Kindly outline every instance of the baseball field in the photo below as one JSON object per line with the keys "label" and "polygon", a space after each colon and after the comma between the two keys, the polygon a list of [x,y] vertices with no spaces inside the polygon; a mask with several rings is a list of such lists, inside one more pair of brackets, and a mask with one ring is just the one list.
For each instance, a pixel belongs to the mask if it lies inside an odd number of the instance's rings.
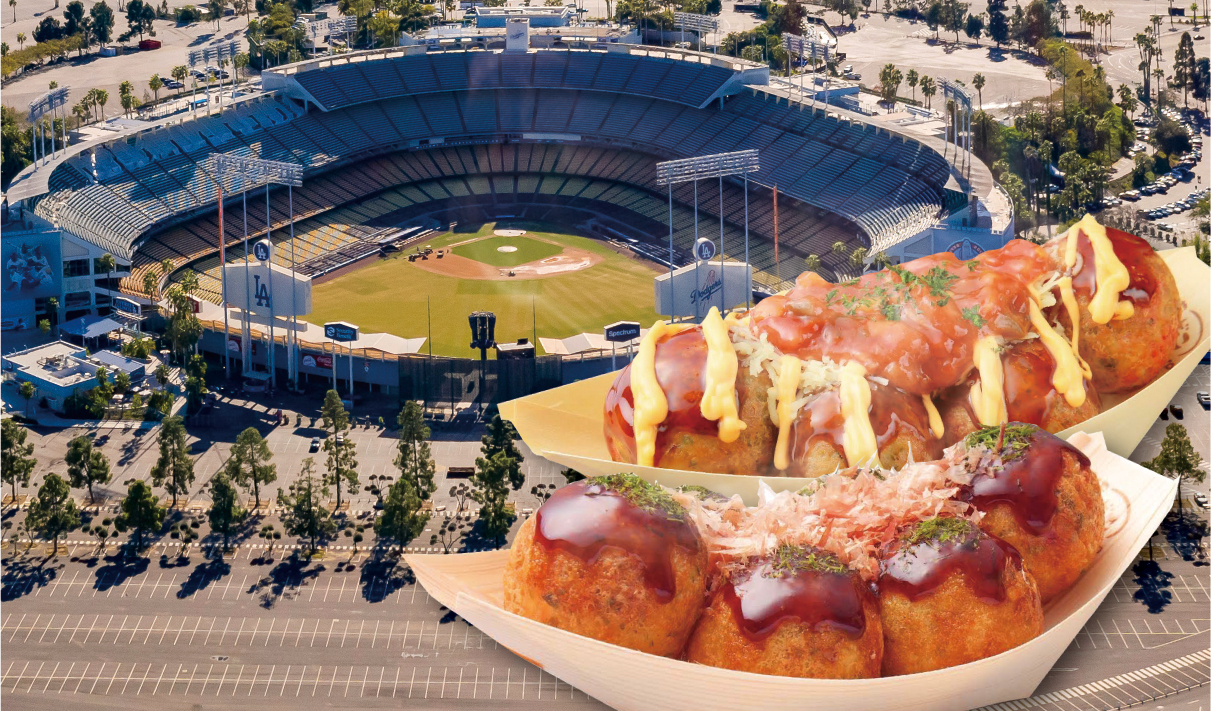
{"label": "baseball field", "polygon": [[[492,311],[497,315],[496,340],[503,343],[536,336],[562,338],[584,332],[599,333],[604,325],[620,320],[637,320],[646,325],[655,320],[653,279],[659,272],[655,266],[617,253],[602,241],[574,234],[568,228],[549,224],[509,222],[459,226],[455,232],[435,236],[419,246],[435,250],[426,260],[408,261],[416,246],[313,287],[313,312],[307,319],[316,324],[341,319],[358,325],[363,332],[385,332],[409,338],[427,337],[431,328],[432,354],[465,357],[479,354],[469,349],[470,333],[467,317],[472,311]],[[521,231],[525,234],[497,235]]]}

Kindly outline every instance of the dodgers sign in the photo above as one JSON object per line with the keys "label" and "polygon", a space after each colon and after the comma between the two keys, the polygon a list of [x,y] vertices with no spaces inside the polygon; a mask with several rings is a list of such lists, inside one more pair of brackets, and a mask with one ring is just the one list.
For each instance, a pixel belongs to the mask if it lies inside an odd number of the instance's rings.
{"label": "dodgers sign", "polygon": [[346,342],[358,340],[359,335],[359,330],[357,326],[346,322],[329,322],[324,325],[325,337],[335,341]]}
{"label": "dodgers sign", "polygon": [[254,243],[253,248],[253,256],[257,261],[266,262],[270,261],[272,257],[273,251],[271,242],[265,238]]}
{"label": "dodgers sign", "polygon": [[668,316],[702,317],[713,305],[722,310],[745,304],[751,297],[752,279],[749,265],[739,262],[725,261],[722,266],[717,262],[701,262],[688,265],[674,271],[670,281],[670,274],[666,272],[655,278],[656,312]]}
{"label": "dodgers sign", "polygon": [[716,255],[716,247],[714,242],[707,238],[699,238],[695,244],[694,250],[696,258],[700,261],[708,261]]}

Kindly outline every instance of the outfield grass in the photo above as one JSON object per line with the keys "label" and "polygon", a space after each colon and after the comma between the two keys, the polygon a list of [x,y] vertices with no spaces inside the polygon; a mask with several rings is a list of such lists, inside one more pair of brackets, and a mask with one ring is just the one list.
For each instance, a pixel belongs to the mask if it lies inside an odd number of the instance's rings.
{"label": "outfield grass", "polygon": [[[497,267],[512,267],[550,257],[560,253],[564,248],[560,245],[529,238],[525,236],[513,237],[491,236],[472,243],[453,247],[453,254]],[[500,252],[499,247],[510,246],[517,248],[515,252]]]}
{"label": "outfield grass", "polygon": [[511,342],[520,337],[533,338],[535,321],[539,337],[563,338],[583,332],[599,332],[604,325],[620,320],[637,320],[647,326],[655,320],[653,279],[658,271],[619,255],[597,240],[564,233],[554,225],[490,223],[472,228],[460,226],[458,233],[442,235],[426,242],[439,249],[479,234],[490,234],[496,227],[526,229],[545,239],[598,254],[605,259],[587,270],[537,279],[517,280],[465,280],[428,272],[408,262],[404,252],[313,288],[313,313],[306,319],[314,323],[344,319],[360,326],[363,332],[386,332],[409,338],[427,337],[426,305],[431,313],[433,354],[466,357],[479,354],[469,349],[468,313],[479,310],[494,311],[497,316],[496,337],[499,342]]}

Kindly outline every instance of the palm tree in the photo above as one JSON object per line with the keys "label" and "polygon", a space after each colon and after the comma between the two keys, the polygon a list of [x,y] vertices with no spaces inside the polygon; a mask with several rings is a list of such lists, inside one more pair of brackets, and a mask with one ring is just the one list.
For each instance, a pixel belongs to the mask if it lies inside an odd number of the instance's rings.
{"label": "palm tree", "polygon": [[986,83],[985,77],[981,73],[976,73],[973,78],[972,83],[973,87],[978,91],[980,107],[982,111],[982,89]]}
{"label": "palm tree", "polygon": [[235,78],[238,82],[242,70],[249,64],[249,57],[247,53],[237,53],[233,59],[233,63],[235,70]]}
{"label": "palm tree", "polygon": [[9,0],[8,4],[13,10],[13,22],[16,23],[16,10],[17,0]]}
{"label": "palm tree", "polygon": [[185,79],[188,75],[188,68],[184,65],[176,65],[171,71],[171,76],[176,80],[181,83],[182,87]]}
{"label": "palm tree", "polygon": [[[106,252],[98,261],[97,266],[107,273],[106,288],[107,292],[112,292],[110,280],[112,272],[116,267],[116,261],[112,254]],[[109,294],[110,303],[112,306],[112,293]]]}
{"label": "palm tree", "polygon": [[821,260],[819,256],[813,254],[809,254],[804,259],[806,267],[810,271],[818,271],[821,266]]}
{"label": "palm tree", "polygon": [[100,108],[100,112],[99,116],[102,121],[104,120],[104,108],[109,99],[109,95],[107,91],[102,89],[95,89],[96,95],[96,101]]}
{"label": "palm tree", "polygon": [[163,87],[163,82],[158,74],[153,74],[148,83],[149,87],[154,93],[156,101],[158,101],[158,90]]}
{"label": "palm tree", "polygon": [[23,45],[26,40],[26,35],[23,33],[17,33],[16,39],[18,43],[20,48],[23,49]]}

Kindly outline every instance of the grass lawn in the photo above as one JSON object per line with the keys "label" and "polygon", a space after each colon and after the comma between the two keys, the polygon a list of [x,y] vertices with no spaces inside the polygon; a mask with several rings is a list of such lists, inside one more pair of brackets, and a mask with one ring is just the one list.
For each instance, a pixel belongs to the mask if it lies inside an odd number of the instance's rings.
{"label": "grass lawn", "polygon": [[[498,267],[512,267],[554,256],[563,250],[562,246],[524,236],[516,237],[492,236],[473,243],[454,247],[453,254]],[[517,251],[509,252],[499,251],[499,247],[514,246]]]}
{"label": "grass lawn", "polygon": [[458,232],[435,237],[426,243],[437,249],[501,227],[528,229],[538,236],[600,255],[605,259],[588,270],[538,279],[520,280],[465,280],[424,271],[406,260],[406,251],[313,288],[313,313],[306,319],[314,323],[345,319],[360,326],[363,332],[386,332],[408,338],[427,337],[426,305],[432,317],[432,354],[467,357],[479,355],[471,350],[467,314],[481,309],[497,314],[496,339],[508,343],[522,337],[533,338],[535,320],[539,337],[563,338],[583,332],[599,332],[604,325],[620,320],[637,320],[647,326],[655,320],[653,278],[659,273],[652,268],[618,255],[598,240],[567,234],[554,225],[488,223],[482,226],[459,226]]}

